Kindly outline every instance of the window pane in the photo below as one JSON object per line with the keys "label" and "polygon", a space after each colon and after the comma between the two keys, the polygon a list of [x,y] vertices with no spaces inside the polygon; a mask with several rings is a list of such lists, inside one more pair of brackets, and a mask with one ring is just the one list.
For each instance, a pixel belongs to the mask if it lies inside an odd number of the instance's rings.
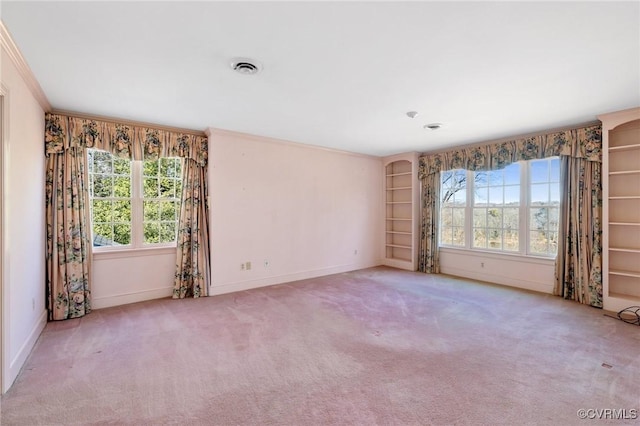
{"label": "window pane", "polygon": [[157,177],[158,175],[158,171],[159,167],[157,159],[156,161],[144,161],[143,164],[143,176],[148,177]]}
{"label": "window pane", "polygon": [[113,163],[113,170],[114,174],[123,175],[130,175],[130,161],[125,159],[119,158],[114,158]]}
{"label": "window pane", "polygon": [[154,221],[159,220],[159,201],[144,201],[143,206],[143,211],[144,209],[143,215],[144,221]]}
{"label": "window pane", "polygon": [[113,201],[113,218],[114,222],[131,222],[131,200],[127,200],[123,201]]}
{"label": "window pane", "polygon": [[530,199],[532,205],[539,204],[548,204],[549,200],[549,184],[531,184],[531,190]]}
{"label": "window pane", "polygon": [[482,248],[486,248],[487,244],[486,232],[487,232],[485,228],[481,228],[483,229],[474,229],[473,240],[473,247]]}
{"label": "window pane", "polygon": [[160,205],[160,219],[164,221],[168,221],[166,220],[172,221],[176,220],[174,203],[172,202],[162,202]]}
{"label": "window pane", "polygon": [[159,196],[163,198],[173,198],[175,194],[174,193],[174,181],[175,180],[163,177],[159,179]]}
{"label": "window pane", "polygon": [[560,202],[560,191],[559,184],[557,183],[551,183],[550,186],[549,191],[550,189],[550,194],[549,198],[550,203],[555,203],[559,204]]}
{"label": "window pane", "polygon": [[462,208],[454,208],[453,211],[453,220],[452,222],[454,226],[463,227],[464,227],[465,221],[465,210]]}
{"label": "window pane", "polygon": [[504,181],[505,185],[520,185],[520,165],[516,163],[509,166],[504,169]]}
{"label": "window pane", "polygon": [[474,205],[477,206],[485,206],[487,205],[488,197],[488,188],[485,187],[481,188],[476,187],[475,189],[474,200]]}
{"label": "window pane", "polygon": [[111,175],[94,175],[93,180],[93,197],[111,197],[113,193],[112,191],[113,189],[112,179]]}
{"label": "window pane", "polygon": [[453,204],[464,204],[466,196],[466,172],[462,171],[450,171],[444,173],[441,178],[441,199],[444,204],[448,203]]}
{"label": "window pane", "polygon": [[110,200],[92,200],[92,217],[94,222],[103,222],[105,223],[113,221],[112,215],[111,202]]}
{"label": "window pane", "polygon": [[452,245],[459,246],[464,246],[465,244],[464,229],[463,227],[457,227],[453,229],[453,238]]}
{"label": "window pane", "polygon": [[503,178],[503,171],[501,170],[494,170],[496,171],[491,171],[487,172],[488,178],[488,184],[491,186],[502,186],[504,181]]}
{"label": "window pane", "polygon": [[160,242],[165,243],[173,242],[176,238],[175,231],[175,227],[176,225],[174,221],[170,223],[162,223],[160,227]]}
{"label": "window pane", "polygon": [[453,231],[452,233],[453,229],[449,226],[441,226],[440,233],[440,243],[446,245],[450,245],[453,239],[452,237]]}
{"label": "window pane", "polygon": [[151,223],[144,223],[144,244],[159,243],[160,241],[160,231],[158,223],[153,222]]}
{"label": "window pane", "polygon": [[487,227],[492,228],[502,228],[502,210],[497,208],[491,208],[487,210]]}
{"label": "window pane", "polygon": [[488,247],[494,249],[502,249],[502,230],[498,229],[488,229]]}
{"label": "window pane", "polygon": [[441,226],[445,226],[445,227],[454,225],[453,224],[453,213],[451,208],[443,208],[441,212],[440,223],[441,221]]}
{"label": "window pane", "polygon": [[530,228],[533,230],[547,230],[549,225],[549,220],[548,209],[545,207],[541,207],[535,208],[530,209],[531,214],[530,219]]}
{"label": "window pane", "polygon": [[531,160],[530,163],[531,183],[549,182],[549,165],[547,160]]}
{"label": "window pane", "polygon": [[131,194],[131,180],[129,176],[125,177],[118,177],[114,178],[114,196],[119,197],[130,198]]}
{"label": "window pane", "polygon": [[473,227],[476,228],[486,227],[486,209],[484,208],[474,208],[473,211]]}
{"label": "window pane", "polygon": [[503,225],[504,229],[513,230],[517,230],[519,226],[519,208],[503,208]]}
{"label": "window pane", "polygon": [[504,250],[515,251],[519,251],[519,247],[518,230],[504,230]]}
{"label": "window pane", "polygon": [[109,246],[113,245],[113,230],[111,224],[103,223],[93,223],[93,246]]}
{"label": "window pane", "polygon": [[158,179],[156,178],[144,178],[143,189],[143,194],[145,198],[154,198],[158,197]]}
{"label": "window pane", "polygon": [[492,205],[502,205],[503,203],[503,188],[504,187],[501,186],[497,187],[490,187],[489,190],[489,204]]}
{"label": "window pane", "polygon": [[124,223],[120,223],[118,224],[114,224],[114,240],[116,246],[118,244],[123,245],[129,245],[131,242],[131,223],[122,224]]}
{"label": "window pane", "polygon": [[97,173],[112,174],[112,166],[111,155],[107,152],[102,151],[94,150],[93,157],[93,172]]}
{"label": "window pane", "polygon": [[504,201],[505,205],[520,205],[520,186],[506,186],[504,189]]}
{"label": "window pane", "polygon": [[548,250],[548,245],[547,236],[545,231],[530,231],[530,242],[529,240],[530,247],[530,251],[535,254],[547,254]]}

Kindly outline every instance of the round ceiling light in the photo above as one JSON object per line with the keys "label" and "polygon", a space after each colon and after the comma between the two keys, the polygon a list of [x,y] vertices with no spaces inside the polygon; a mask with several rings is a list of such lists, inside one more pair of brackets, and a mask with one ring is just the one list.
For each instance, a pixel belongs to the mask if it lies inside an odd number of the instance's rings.
{"label": "round ceiling light", "polygon": [[410,111],[405,114],[408,116],[408,117],[413,119],[414,118],[418,115],[418,112],[414,111]]}
{"label": "round ceiling light", "polygon": [[256,74],[261,71],[262,67],[260,63],[254,60],[247,58],[233,58],[230,63],[232,69],[237,72],[244,75],[252,75]]}

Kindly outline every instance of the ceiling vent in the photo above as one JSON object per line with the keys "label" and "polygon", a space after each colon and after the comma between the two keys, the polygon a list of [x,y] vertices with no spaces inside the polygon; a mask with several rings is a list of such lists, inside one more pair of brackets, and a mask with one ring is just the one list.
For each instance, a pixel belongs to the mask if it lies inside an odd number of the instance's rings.
{"label": "ceiling vent", "polygon": [[246,58],[232,58],[231,65],[232,69],[241,74],[247,75],[251,75],[256,74],[261,71],[262,67],[259,62]]}

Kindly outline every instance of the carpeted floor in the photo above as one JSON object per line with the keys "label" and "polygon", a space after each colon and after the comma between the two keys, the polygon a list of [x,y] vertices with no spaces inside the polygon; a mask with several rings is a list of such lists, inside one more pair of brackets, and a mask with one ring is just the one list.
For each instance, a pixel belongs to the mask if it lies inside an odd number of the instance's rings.
{"label": "carpeted floor", "polygon": [[621,410],[612,414],[628,418],[607,424],[638,424],[633,411],[640,409],[640,327],[603,316],[603,311],[549,296],[438,275],[427,275],[380,267],[215,297],[177,301],[165,299],[94,311],[85,318],[48,324],[15,384],[2,398],[1,425],[70,425],[74,424],[197,425],[441,425],[586,424],[594,421],[578,419],[578,409],[586,409],[591,417],[607,415],[604,409]]}

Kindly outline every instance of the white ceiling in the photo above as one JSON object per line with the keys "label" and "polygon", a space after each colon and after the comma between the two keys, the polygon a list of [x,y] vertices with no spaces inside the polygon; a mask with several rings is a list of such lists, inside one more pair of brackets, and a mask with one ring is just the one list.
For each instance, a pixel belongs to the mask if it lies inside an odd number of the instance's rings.
{"label": "white ceiling", "polygon": [[[410,151],[421,152],[594,121],[596,114],[640,106],[640,2],[255,2],[3,2],[0,11],[1,17],[54,108],[202,130],[213,127],[375,155],[386,155]],[[239,75],[230,69],[229,60],[236,55],[260,60],[265,69],[256,76]],[[425,130],[422,125],[435,122],[444,123],[438,131]],[[404,114],[412,109],[420,113],[414,120]]]}

